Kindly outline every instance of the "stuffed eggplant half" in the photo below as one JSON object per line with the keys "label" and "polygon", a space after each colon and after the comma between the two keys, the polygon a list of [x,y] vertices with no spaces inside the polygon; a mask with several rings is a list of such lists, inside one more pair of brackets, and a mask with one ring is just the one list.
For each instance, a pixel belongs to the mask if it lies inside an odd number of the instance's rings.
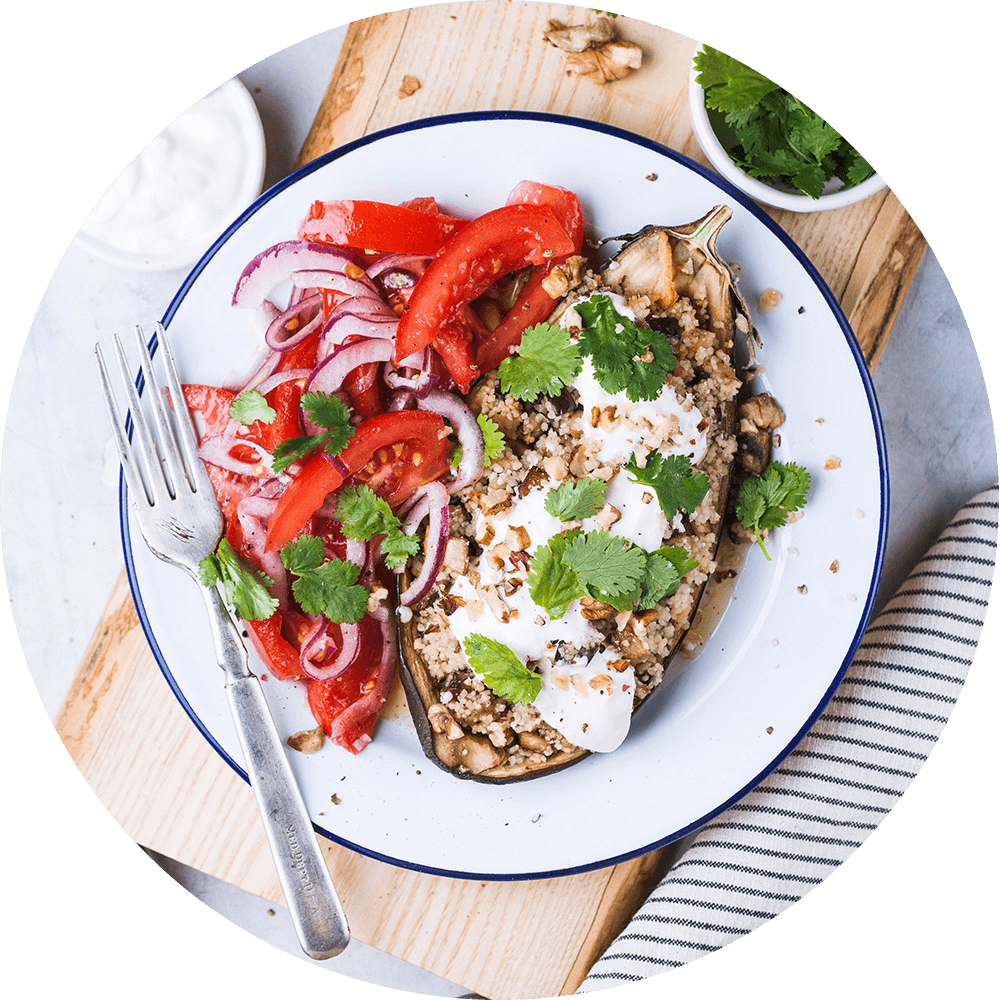
{"label": "stuffed eggplant half", "polygon": [[624,244],[600,271],[588,270],[582,258],[571,259],[553,278],[560,302],[546,323],[526,332],[518,352],[473,387],[467,399],[485,432],[490,460],[481,478],[452,497],[443,565],[429,594],[401,615],[399,635],[403,685],[427,757],[457,776],[496,783],[539,777],[577,762],[592,752],[612,752],[627,736],[631,717],[664,677],[669,661],[691,629],[700,598],[714,569],[736,454],[735,402],[741,383],[733,362],[734,337],[752,332],[728,267],[716,256],[715,237],[732,212],[720,205],[698,222],[674,228],[652,226],[620,239]]}

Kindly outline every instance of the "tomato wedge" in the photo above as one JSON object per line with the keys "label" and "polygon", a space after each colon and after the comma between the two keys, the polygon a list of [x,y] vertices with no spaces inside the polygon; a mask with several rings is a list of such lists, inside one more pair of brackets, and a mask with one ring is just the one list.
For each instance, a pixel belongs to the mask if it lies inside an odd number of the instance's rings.
{"label": "tomato wedge", "polygon": [[[461,308],[487,290],[500,276],[531,264],[540,265],[555,257],[565,257],[574,252],[575,245],[552,209],[543,205],[513,204],[488,212],[469,223],[445,244],[422,276],[401,315],[396,337],[396,362],[435,342],[441,328],[454,321]],[[449,367],[450,373],[463,392],[467,392],[474,368]]]}
{"label": "tomato wedge", "polygon": [[551,258],[534,269],[513,306],[489,336],[480,339],[474,363],[481,372],[493,371],[519,344],[524,330],[546,319],[556,304],[558,297],[552,297],[544,287],[544,283],[554,268],[565,262],[568,256],[582,253],[584,226],[583,214],[577,196],[564,188],[523,180],[509,195],[508,204],[532,204],[547,207],[554,213],[574,245],[571,254]]}
{"label": "tomato wedge", "polygon": [[361,200],[314,201],[298,232],[299,238],[310,242],[389,253],[435,254],[449,238],[466,224],[464,220],[427,210],[427,204],[420,208]]}
{"label": "tomato wedge", "polygon": [[344,672],[332,680],[322,681],[307,679],[306,683],[308,702],[312,714],[322,727],[326,735],[340,746],[356,755],[371,741],[377,718],[388,696],[394,674],[395,660],[393,650],[384,643],[379,625],[370,615],[361,621],[361,653]]}
{"label": "tomato wedge", "polygon": [[439,415],[419,410],[405,410],[382,414],[363,421],[358,427],[346,446],[333,462],[321,451],[309,458],[281,496],[269,524],[265,546],[268,551],[279,550],[301,531],[315,511],[319,509],[329,493],[339,488],[348,476],[365,468],[380,449],[389,449],[384,459],[387,463],[394,457],[393,446],[403,442],[415,442],[409,460],[417,470],[422,466],[426,457],[440,453],[444,436],[444,420]]}

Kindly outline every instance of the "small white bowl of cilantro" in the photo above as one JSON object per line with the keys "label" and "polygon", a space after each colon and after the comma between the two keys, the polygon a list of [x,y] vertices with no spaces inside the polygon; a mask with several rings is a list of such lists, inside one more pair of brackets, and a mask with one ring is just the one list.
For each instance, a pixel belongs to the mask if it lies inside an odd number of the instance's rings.
{"label": "small white bowl of cilantro", "polygon": [[842,207],[862,201],[886,186],[857,150],[828,123],[779,85],[724,53],[703,44],[694,56],[689,87],[690,110],[695,134],[706,157],[720,174],[759,203],[798,212],[809,212]]}

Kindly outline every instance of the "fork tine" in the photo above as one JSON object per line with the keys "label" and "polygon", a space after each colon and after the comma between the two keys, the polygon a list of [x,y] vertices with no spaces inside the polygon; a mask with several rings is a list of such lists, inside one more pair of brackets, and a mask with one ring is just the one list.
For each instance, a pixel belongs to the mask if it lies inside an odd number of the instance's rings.
{"label": "fork tine", "polygon": [[194,425],[186,404],[182,386],[164,328],[158,321],[155,328],[159,348],[162,350],[167,385],[173,405],[178,442],[189,482],[196,492],[213,490],[206,468],[197,454],[198,443]]}
{"label": "fork tine", "polygon": [[145,484],[132,458],[132,451],[111,383],[100,345],[95,344],[95,355],[104,398],[128,489],[138,501],[139,496],[144,496],[148,503],[152,502]]}
{"label": "fork tine", "polygon": [[158,441],[159,450],[165,469],[168,489],[175,498],[184,485],[191,486],[186,481],[186,471],[181,461],[180,450],[166,410],[166,403],[160,386],[153,372],[153,363],[141,327],[137,325],[133,329],[139,352],[141,370],[144,378]]}
{"label": "fork tine", "polygon": [[157,442],[150,429],[137,389],[130,371],[129,364],[120,340],[115,334],[113,341],[133,423],[133,451],[138,451],[146,472],[147,494],[151,504],[155,506],[165,500],[164,492],[169,493],[163,471]]}

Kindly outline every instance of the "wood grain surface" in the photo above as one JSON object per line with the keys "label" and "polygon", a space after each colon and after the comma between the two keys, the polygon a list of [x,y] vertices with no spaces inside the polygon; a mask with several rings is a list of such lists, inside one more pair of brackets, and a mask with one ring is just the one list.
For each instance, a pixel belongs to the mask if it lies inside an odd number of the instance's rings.
{"label": "wood grain surface", "polygon": [[[594,16],[590,8],[500,0],[421,7],[376,17],[350,25],[339,57],[331,53],[332,77],[299,160],[304,163],[350,140],[395,124],[441,113],[495,109],[547,111],[607,122],[652,138],[703,163],[688,117],[686,87],[694,41],[650,24],[619,17],[619,33],[643,47],[643,67],[625,79],[603,86],[567,72],[564,55],[541,38],[550,19],[576,24]],[[249,787],[210,749],[170,692],[149,651],[123,575],[113,591],[56,725],[71,755],[103,803],[137,842],[279,904],[282,900]],[[578,876],[532,882],[481,883],[427,876],[379,863],[324,841],[324,848],[356,938],[494,999],[572,994],[590,966],[639,905],[663,868],[669,849],[618,866]],[[886,191],[861,204],[830,212],[799,215],[774,210],[771,215],[807,253],[843,306],[871,368],[875,367],[926,245],[892,192]],[[402,97],[404,76],[420,82],[416,92]]]}

